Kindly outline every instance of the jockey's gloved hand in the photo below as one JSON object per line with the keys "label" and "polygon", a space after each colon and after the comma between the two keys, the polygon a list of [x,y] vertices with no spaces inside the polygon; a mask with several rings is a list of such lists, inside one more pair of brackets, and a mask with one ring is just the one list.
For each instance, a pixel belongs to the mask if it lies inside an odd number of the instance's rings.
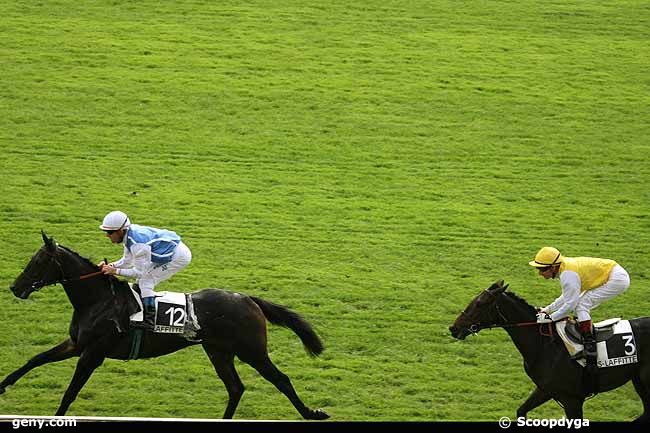
{"label": "jockey's gloved hand", "polygon": [[537,323],[552,323],[552,320],[548,313],[542,311],[542,312],[537,313],[536,319],[537,321]]}

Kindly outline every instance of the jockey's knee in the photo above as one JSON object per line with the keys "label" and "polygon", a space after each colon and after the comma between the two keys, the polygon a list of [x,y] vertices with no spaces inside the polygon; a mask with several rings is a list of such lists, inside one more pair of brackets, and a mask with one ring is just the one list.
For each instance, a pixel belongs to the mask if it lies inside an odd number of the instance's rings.
{"label": "jockey's knee", "polygon": [[575,312],[577,317],[578,322],[582,322],[591,321],[591,318],[589,309],[585,308],[576,308]]}
{"label": "jockey's knee", "polygon": [[144,281],[140,280],[138,282],[140,289],[141,296],[142,298],[155,296],[154,287],[154,285],[152,281]]}

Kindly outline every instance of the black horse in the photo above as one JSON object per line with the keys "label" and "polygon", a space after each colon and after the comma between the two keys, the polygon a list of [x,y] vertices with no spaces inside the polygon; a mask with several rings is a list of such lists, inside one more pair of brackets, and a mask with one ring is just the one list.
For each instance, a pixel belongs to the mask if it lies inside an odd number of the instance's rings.
{"label": "black horse", "polygon": [[[506,291],[507,286],[502,280],[493,284],[474,298],[449,328],[453,337],[463,340],[471,333],[478,333],[482,328],[503,327],[508,333],[523,357],[525,371],[537,387],[517,411],[517,417],[525,417],[529,411],[552,399],[560,403],[564,408],[567,419],[583,419],[583,403],[588,396],[587,387],[583,381],[583,368],[571,358],[560,339],[547,332],[550,324],[536,324],[536,309],[513,293]],[[631,380],[643,403],[644,412],[636,421],[648,422],[650,418],[650,317],[629,320],[637,343],[639,363],[598,369],[598,392],[605,392],[619,387]]]}
{"label": "black horse", "polygon": [[[49,350],[35,356],[23,366],[6,377],[0,384],[0,394],[31,370],[44,364],[64,360],[75,356],[79,357],[73,377],[56,412],[57,416],[64,415],[93,372],[106,358],[127,360],[131,354],[132,333],[127,332],[130,314],[138,310],[127,284],[114,277],[101,274],[97,266],[68,248],[59,245],[43,233],[44,245],[39,249],[10,288],[16,297],[25,299],[34,291],[44,286],[61,283],[74,309],[69,332],[70,338]],[[297,334],[310,355],[316,356],[323,351],[322,342],[308,322],[299,315],[285,307],[251,296],[215,289],[205,289],[190,295],[200,328],[192,342],[181,335],[144,332],[139,358],[150,358],[168,354],[195,344],[201,344],[226,388],[230,399],[222,417],[231,419],[245,389],[234,366],[234,356],[252,366],[266,379],[272,383],[286,396],[305,419],[325,419],[329,416],[321,409],[311,410],[301,401],[287,376],[277,369],[268,356],[267,347],[266,321],[289,328]]]}

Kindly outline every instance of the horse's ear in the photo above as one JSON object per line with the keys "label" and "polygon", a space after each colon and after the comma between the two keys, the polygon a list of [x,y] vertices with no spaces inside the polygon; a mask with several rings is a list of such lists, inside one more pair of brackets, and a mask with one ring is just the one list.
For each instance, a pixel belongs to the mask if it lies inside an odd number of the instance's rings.
{"label": "horse's ear", "polygon": [[41,232],[44,243],[46,246],[48,250],[53,251],[56,249],[56,244],[53,238],[49,238],[43,230],[41,228]]}
{"label": "horse's ear", "polygon": [[498,294],[503,292],[507,289],[508,285],[509,284],[505,284],[504,280],[498,280],[489,289],[491,293]]}

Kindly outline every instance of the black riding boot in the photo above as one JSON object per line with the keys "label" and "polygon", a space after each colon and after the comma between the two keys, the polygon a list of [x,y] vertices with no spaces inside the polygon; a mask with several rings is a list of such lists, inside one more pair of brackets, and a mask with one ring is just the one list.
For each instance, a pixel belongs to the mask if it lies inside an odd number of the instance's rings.
{"label": "black riding boot", "polygon": [[132,326],[136,328],[141,328],[149,330],[153,330],[155,323],[155,296],[142,298],[143,308],[143,322],[133,322]]}
{"label": "black riding boot", "polygon": [[597,357],[597,346],[596,341],[592,334],[591,333],[583,335],[583,341],[585,357],[587,361],[587,365],[596,365]]}
{"label": "black riding boot", "polygon": [[597,364],[597,347],[596,340],[591,332],[583,334],[583,340],[584,352],[586,363],[586,380],[587,392],[594,395],[597,391],[597,375],[598,371]]}

